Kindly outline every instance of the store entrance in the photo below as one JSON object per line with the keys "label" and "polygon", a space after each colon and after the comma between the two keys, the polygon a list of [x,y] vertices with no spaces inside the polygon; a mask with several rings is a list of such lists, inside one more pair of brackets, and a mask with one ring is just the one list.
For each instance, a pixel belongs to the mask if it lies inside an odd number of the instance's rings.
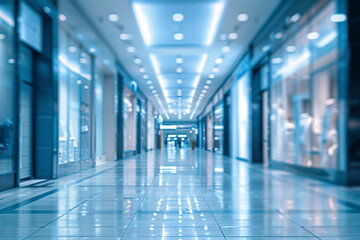
{"label": "store entrance", "polygon": [[33,132],[34,112],[33,96],[34,91],[33,70],[33,54],[32,50],[24,45],[20,45],[20,60],[19,62],[20,84],[20,136],[19,157],[20,161],[19,163],[20,177],[21,180],[34,178],[34,136]]}
{"label": "store entrance", "polygon": [[267,161],[267,154],[266,156],[267,149],[267,145],[266,140],[267,136],[266,132],[267,125],[265,119],[267,115],[266,110],[267,112],[267,91],[263,91],[262,84],[262,68],[257,68],[253,70],[251,87],[252,91],[252,105],[251,109],[252,113],[252,122],[251,126],[252,130],[252,162],[256,162],[263,163]]}

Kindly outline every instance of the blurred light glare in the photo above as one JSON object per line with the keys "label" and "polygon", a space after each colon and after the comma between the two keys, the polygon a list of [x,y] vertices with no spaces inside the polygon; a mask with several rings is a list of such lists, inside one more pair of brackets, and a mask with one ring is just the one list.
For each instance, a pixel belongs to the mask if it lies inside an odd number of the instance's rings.
{"label": "blurred light glare", "polygon": [[65,22],[67,19],[66,15],[62,14],[60,14],[58,18],[59,18],[60,21]]}
{"label": "blurred light glare", "polygon": [[184,17],[183,14],[179,13],[175,13],[173,16],[173,21],[178,22],[179,22],[183,21]]}
{"label": "blurred light glare", "polygon": [[174,39],[178,41],[183,40],[184,37],[182,33],[175,33],[174,35]]}
{"label": "blurred light glare", "polygon": [[330,21],[333,22],[343,22],[347,21],[347,15],[338,13],[337,14],[333,14],[330,18]]}
{"label": "blurred light glare", "polygon": [[108,15],[108,20],[111,22],[115,22],[119,21],[119,15],[114,13],[112,13]]}
{"label": "blurred light glare", "polygon": [[319,38],[320,36],[321,35],[317,32],[311,32],[307,34],[307,38],[310,40],[315,40]]}
{"label": "blurred light glare", "polygon": [[240,22],[244,22],[248,21],[249,17],[250,16],[246,13],[240,13],[239,15],[238,13],[237,20]]}

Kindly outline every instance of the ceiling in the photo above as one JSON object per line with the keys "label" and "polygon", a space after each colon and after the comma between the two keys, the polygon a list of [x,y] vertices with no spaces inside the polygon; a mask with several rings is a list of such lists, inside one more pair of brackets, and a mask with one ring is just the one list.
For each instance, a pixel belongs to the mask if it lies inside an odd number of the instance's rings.
{"label": "ceiling", "polygon": [[154,104],[166,121],[180,121],[194,120],[231,71],[247,49],[252,40],[281,0],[137,0],[74,0],[82,9],[92,23],[99,31],[103,38],[114,50],[120,63],[133,79],[137,81],[140,89]]}

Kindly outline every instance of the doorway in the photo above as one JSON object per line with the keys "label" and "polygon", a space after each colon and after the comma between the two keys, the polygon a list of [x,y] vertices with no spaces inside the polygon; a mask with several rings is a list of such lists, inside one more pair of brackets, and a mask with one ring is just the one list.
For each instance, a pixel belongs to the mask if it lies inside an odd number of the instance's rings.
{"label": "doorway", "polygon": [[21,44],[19,54],[20,62],[19,60],[20,83],[20,133],[19,156],[20,160],[19,164],[20,180],[32,179],[34,176],[34,130],[34,106],[33,102],[34,97],[33,64],[33,51],[25,45]]}

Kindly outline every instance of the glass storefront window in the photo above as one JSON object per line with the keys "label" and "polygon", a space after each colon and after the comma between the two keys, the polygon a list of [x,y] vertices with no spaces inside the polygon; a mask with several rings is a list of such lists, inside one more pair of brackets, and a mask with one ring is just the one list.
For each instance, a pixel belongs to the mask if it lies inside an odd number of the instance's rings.
{"label": "glass storefront window", "polygon": [[[336,130],[337,109],[336,105],[336,91],[337,31],[335,25],[330,21],[330,17],[334,12],[334,2],[331,2],[315,16],[309,16],[310,21],[284,43],[272,56],[271,103],[271,155],[273,160],[310,167],[327,167],[336,168],[336,158],[337,141]],[[333,154],[329,157],[330,152]],[[330,143],[331,147],[327,147]]]}
{"label": "glass storefront window", "polygon": [[96,128],[96,156],[99,157],[105,155],[105,143],[104,134],[105,130],[104,123],[104,83],[105,73],[104,73],[102,65],[100,61],[96,61],[95,74],[95,110],[96,112],[95,117],[96,125],[95,130]]}
{"label": "glass storefront window", "polygon": [[15,54],[13,46],[15,41],[14,34],[14,1],[10,0],[0,1],[0,53],[1,51],[0,60],[0,174],[9,173],[14,171],[14,156],[13,152],[14,132],[14,111],[15,109],[14,98],[15,68]]}
{"label": "glass storefront window", "polygon": [[91,84],[91,58],[89,54],[82,50],[81,45],[74,40],[64,29],[60,28],[59,35],[60,48],[59,60],[60,64],[59,69],[59,152],[59,164],[65,164],[73,162],[86,161],[90,161],[90,124]]}
{"label": "glass storefront window", "polygon": [[124,128],[123,126],[124,134],[124,151],[127,152],[132,151],[136,151],[136,120],[137,102],[136,96],[132,93],[128,87],[124,86],[123,103],[123,110]]}
{"label": "glass storefront window", "polygon": [[224,107],[223,103],[221,103],[216,106],[215,105],[214,116],[214,151],[220,153],[224,152],[223,151],[223,146],[224,126]]}

